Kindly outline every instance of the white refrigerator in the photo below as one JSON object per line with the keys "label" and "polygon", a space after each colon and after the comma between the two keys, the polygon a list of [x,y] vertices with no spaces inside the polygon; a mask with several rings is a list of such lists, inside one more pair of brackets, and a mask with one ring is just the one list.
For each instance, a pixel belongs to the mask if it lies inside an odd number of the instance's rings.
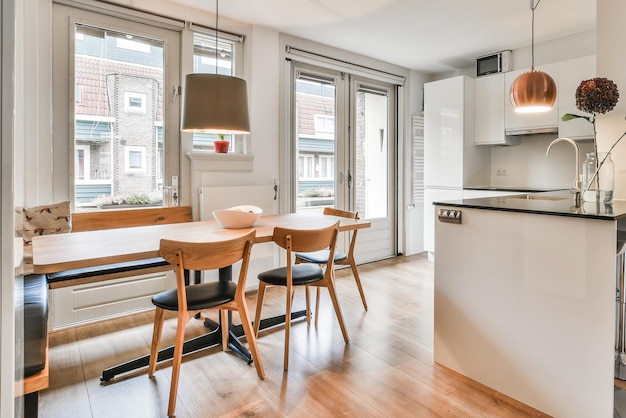
{"label": "white refrigerator", "polygon": [[432,260],[434,249],[434,235],[435,215],[432,203],[436,201],[456,200],[463,199],[463,187],[481,187],[490,185],[490,147],[474,145],[474,79],[464,76],[458,76],[424,84],[424,179],[425,183],[424,214],[424,246]]}

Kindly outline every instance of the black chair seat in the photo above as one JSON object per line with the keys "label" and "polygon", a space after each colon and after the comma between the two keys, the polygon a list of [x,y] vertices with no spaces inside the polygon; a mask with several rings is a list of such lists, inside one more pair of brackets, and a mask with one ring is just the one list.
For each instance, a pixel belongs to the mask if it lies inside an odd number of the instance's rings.
{"label": "black chair seat", "polygon": [[[292,281],[293,285],[306,285],[323,279],[324,273],[321,267],[316,264],[297,264],[292,266]],[[258,275],[258,279],[268,284],[286,286],[287,267],[280,267],[267,271],[263,272]]]}
{"label": "black chair seat", "polygon": [[[189,311],[205,309],[220,305],[228,302],[234,300],[237,284],[231,281],[229,282],[216,281],[186,287],[187,303]],[[152,301],[153,304],[165,310],[178,311],[177,289],[171,289],[153,296]]]}
{"label": "black chair seat", "polygon": [[149,259],[109,264],[103,265],[69,270],[48,274],[48,283],[52,283],[75,279],[79,279],[109,274],[128,272],[149,268],[165,266],[169,264],[161,256]]}
{"label": "black chair seat", "polygon": [[[296,257],[302,260],[310,263],[323,264],[327,263],[329,256],[329,250],[321,250],[319,251],[303,253],[296,253]],[[341,262],[347,259],[347,254],[340,251],[335,251],[334,258],[334,262],[337,263]]]}

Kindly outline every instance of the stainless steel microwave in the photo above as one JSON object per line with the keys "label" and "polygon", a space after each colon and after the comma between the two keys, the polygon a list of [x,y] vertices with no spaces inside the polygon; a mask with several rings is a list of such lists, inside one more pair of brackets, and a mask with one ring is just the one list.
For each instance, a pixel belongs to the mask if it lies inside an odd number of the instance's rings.
{"label": "stainless steel microwave", "polygon": [[512,68],[512,53],[510,50],[506,50],[479,57],[476,60],[476,73],[477,77],[495,73],[506,72],[510,71]]}

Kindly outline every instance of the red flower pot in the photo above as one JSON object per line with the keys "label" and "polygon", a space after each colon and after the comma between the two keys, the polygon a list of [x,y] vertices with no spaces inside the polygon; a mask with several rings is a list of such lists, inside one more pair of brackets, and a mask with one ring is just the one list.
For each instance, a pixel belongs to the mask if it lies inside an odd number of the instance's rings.
{"label": "red flower pot", "polygon": [[218,153],[227,153],[229,148],[229,141],[223,140],[215,140],[214,143],[215,152]]}

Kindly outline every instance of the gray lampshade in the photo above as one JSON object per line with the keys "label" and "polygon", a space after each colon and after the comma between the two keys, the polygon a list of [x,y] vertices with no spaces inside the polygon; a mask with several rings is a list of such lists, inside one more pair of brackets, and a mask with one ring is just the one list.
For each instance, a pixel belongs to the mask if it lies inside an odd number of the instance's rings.
{"label": "gray lampshade", "polygon": [[185,76],[186,81],[182,95],[182,106],[181,129],[185,131],[221,134],[250,134],[246,81],[240,78],[216,74],[203,74],[189,74]]}

